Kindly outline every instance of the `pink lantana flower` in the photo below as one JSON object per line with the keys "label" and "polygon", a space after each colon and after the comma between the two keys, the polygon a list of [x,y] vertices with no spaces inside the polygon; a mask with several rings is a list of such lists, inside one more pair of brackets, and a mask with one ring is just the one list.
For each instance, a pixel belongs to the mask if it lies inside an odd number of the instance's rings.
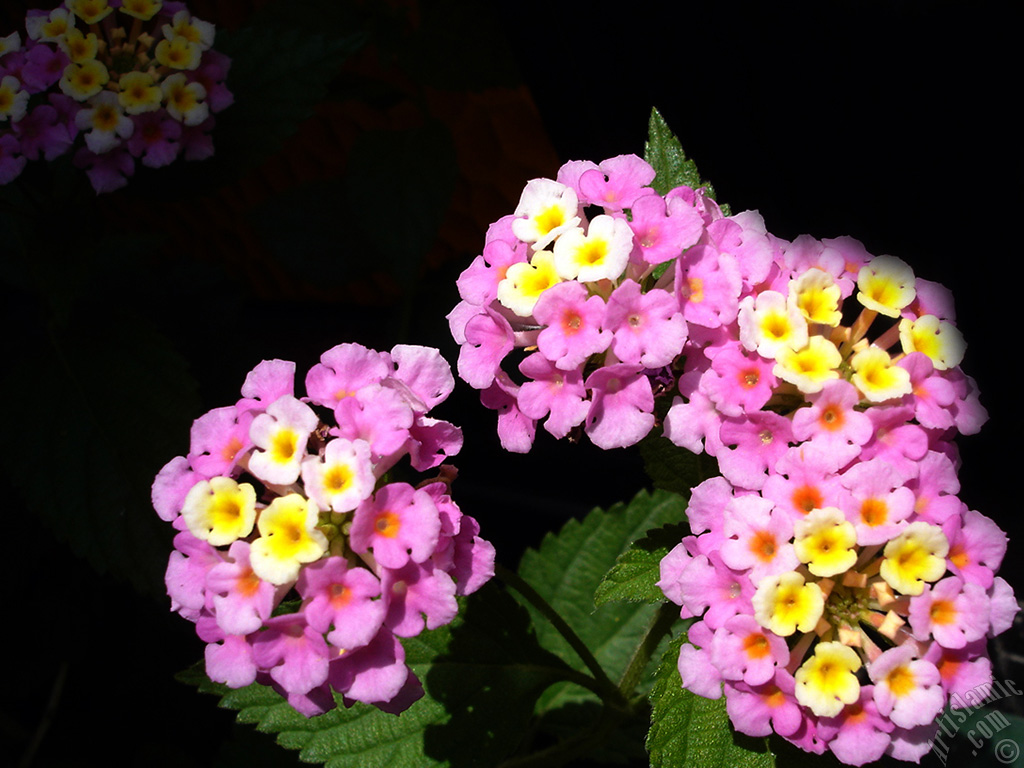
{"label": "pink lantana flower", "polygon": [[585,387],[592,392],[592,404],[585,420],[587,434],[595,445],[603,449],[630,446],[640,441],[650,430],[654,422],[654,399],[650,381],[638,366],[622,363],[598,369],[585,380]]}
{"label": "pink lantana flower", "polygon": [[497,288],[506,275],[509,266],[528,261],[527,245],[523,243],[517,248],[505,240],[497,239],[489,241],[484,247],[483,252],[461,274],[457,281],[458,292],[463,300],[477,307],[487,306],[497,298]]}
{"label": "pink lantana flower", "polygon": [[20,71],[25,85],[32,93],[42,93],[57,84],[70,61],[67,55],[63,50],[44,45],[31,45],[27,50],[25,62]]}
{"label": "pink lantana flower", "polygon": [[675,261],[674,288],[679,298],[685,320],[690,323],[710,328],[716,328],[732,322],[737,316],[739,299],[742,286],[742,278],[738,264],[733,256],[721,253],[712,246],[695,245]]}
{"label": "pink lantana flower", "polygon": [[0,134],[0,184],[6,184],[19,176],[27,163],[27,159],[21,152],[19,139],[10,133]]}
{"label": "pink lantana flower", "polygon": [[989,630],[989,599],[984,588],[975,583],[965,582],[957,576],[950,576],[939,581],[916,597],[911,598],[908,615],[911,626],[916,637],[923,638],[931,634],[939,645],[952,649],[963,648],[967,643],[983,638]]}
{"label": "pink lantana flower", "polygon": [[62,118],[57,109],[49,104],[41,104],[28,111],[22,119],[12,124],[11,129],[18,140],[21,155],[29,160],[44,159],[50,162],[65,153],[72,145],[73,139],[66,121]]}
{"label": "pink lantana flower", "polygon": [[724,449],[718,453],[720,467],[724,476],[736,485],[758,491],[764,484],[767,478],[766,472],[785,454],[793,440],[791,422],[782,416],[764,410],[751,415],[745,420],[728,418],[723,421],[720,434]]}
{"label": "pink lantana flower", "polygon": [[[661,583],[670,590],[678,590],[679,604],[692,616],[705,615],[705,619],[712,627],[717,628],[734,615],[753,614],[752,601],[755,589],[749,578],[726,566],[719,552],[711,552],[690,558],[690,562],[676,574],[674,584],[665,579],[668,574],[662,573]],[[682,553],[677,552],[675,556],[679,557]]]}
{"label": "pink lantana flower", "polygon": [[489,308],[472,316],[465,325],[463,331],[465,342],[461,347],[458,362],[458,374],[471,386],[478,389],[486,389],[494,380],[499,370],[500,362],[515,347],[512,329],[507,320]]}
{"label": "pink lantana flower", "polygon": [[522,384],[516,399],[519,410],[528,418],[538,421],[547,417],[544,423],[545,429],[557,438],[565,437],[572,429],[583,423],[591,407],[580,370],[561,370],[539,352],[524,359],[520,365],[520,371],[530,379]]}
{"label": "pink lantana flower", "polygon": [[654,169],[637,155],[627,154],[604,160],[597,167],[586,170],[579,176],[579,190],[585,202],[599,205],[610,211],[617,211],[630,208],[640,196],[656,194],[649,186],[655,177]]}
{"label": "pink lantana flower", "polygon": [[405,450],[416,415],[406,398],[393,387],[376,387],[371,397],[364,394],[343,398],[335,407],[335,418],[339,425],[331,430],[332,435],[353,441],[361,441],[368,445],[379,474],[393,464],[395,456]]}
{"label": "pink lantana flower", "polygon": [[631,280],[626,280],[614,290],[608,300],[605,326],[613,332],[611,349],[618,359],[625,363],[638,364],[646,368],[656,368],[670,364],[681,353],[687,334],[686,322],[671,294],[666,291],[654,289],[642,294],[639,284]]}
{"label": "pink lantana flower", "polygon": [[446,400],[453,390],[455,382],[450,366],[437,349],[414,345],[400,344],[394,346],[390,352],[390,358],[395,368],[381,384],[386,387],[393,387],[402,391],[408,403],[417,414],[423,414]]}
{"label": "pink lantana flower", "polygon": [[494,576],[495,570],[495,549],[493,544],[480,537],[480,525],[473,517],[462,516],[458,532],[450,541],[450,549],[436,551],[433,560],[443,568],[447,565],[447,569],[455,582],[457,595],[467,595],[472,593]]}
{"label": "pink lantana flower", "polygon": [[949,519],[943,527],[950,542],[950,548],[947,556],[950,562],[950,570],[965,581],[978,584],[987,591],[992,585],[997,571],[1007,551],[1008,541],[1007,536],[994,521],[974,510],[965,510],[962,517],[963,521],[962,526],[951,525],[954,519]]}
{"label": "pink lantana flower", "polygon": [[726,479],[720,476],[716,476],[708,479],[692,489],[687,508],[687,515],[690,531],[697,534],[720,528],[722,520],[722,511],[737,497],[734,493],[735,489]]}
{"label": "pink lantana flower", "polygon": [[171,610],[192,621],[196,621],[206,606],[206,578],[212,568],[224,561],[224,554],[207,543],[197,538],[187,531],[182,531],[175,536],[174,543],[175,549],[170,558],[165,573],[165,583],[171,602]]}
{"label": "pink lantana flower", "polygon": [[242,539],[231,543],[227,560],[214,566],[207,574],[205,588],[212,600],[212,606],[218,626],[228,635],[246,635],[258,631],[269,618],[280,597],[275,585],[262,580],[253,572],[249,558],[250,544]]}
{"label": "pink lantana flower", "polygon": [[915,493],[915,511],[921,519],[940,525],[944,522],[958,515],[963,505],[957,495],[960,491],[960,484],[953,461],[944,453],[929,450],[917,464],[918,471],[916,476],[907,481],[907,485]]}
{"label": "pink lantana flower", "polygon": [[269,405],[285,395],[294,395],[294,383],[295,365],[292,361],[268,360],[260,363],[247,374],[240,391],[242,396],[236,403],[239,412],[250,410],[263,413]]}
{"label": "pink lantana flower", "polygon": [[327,679],[330,654],[329,648],[322,634],[309,626],[302,614],[286,614],[266,620],[264,631],[257,634],[252,640],[254,661],[263,669],[269,670],[270,677],[288,693],[305,694],[322,685]]}
{"label": "pink lantana flower", "polygon": [[714,634],[710,647],[712,663],[719,671],[724,680],[741,681],[751,686],[758,686],[769,682],[774,678],[778,669],[783,669],[789,659],[789,650],[784,639],[765,630],[751,615],[737,615],[725,621]]}
{"label": "pink lantana flower", "polygon": [[642,260],[647,264],[654,265],[666,262],[679,256],[688,248],[696,244],[704,232],[704,222],[697,210],[679,200],[670,201],[658,195],[647,194],[635,199],[631,209],[632,217],[629,224]]}
{"label": "pink lantana flower", "polygon": [[709,699],[719,699],[722,695],[722,677],[715,665],[710,662],[710,646],[713,636],[706,624],[699,621],[692,623],[687,633],[687,642],[681,646],[677,663],[677,667],[684,686],[695,693]]}
{"label": "pink lantana flower", "polygon": [[701,377],[700,386],[715,405],[716,410],[724,416],[739,416],[745,412],[753,412],[761,409],[772,396],[777,380],[772,371],[772,365],[761,356],[746,354],[739,345],[735,343],[726,346],[717,353],[711,365],[711,370]]}
{"label": "pink lantana flower", "polygon": [[371,551],[378,564],[391,569],[400,568],[410,561],[417,563],[425,562],[433,552],[437,544],[441,525],[438,510],[429,494],[406,483],[391,483],[382,487],[369,499],[361,503],[354,513],[350,534],[353,550],[360,554]]}
{"label": "pink lantana flower", "polygon": [[208,637],[204,656],[206,673],[212,681],[225,684],[231,688],[243,688],[255,682],[259,668],[254,659],[252,646],[244,636],[225,635],[221,638]]}
{"label": "pink lantana flower", "polygon": [[874,684],[873,698],[880,714],[889,718],[895,726],[909,728],[933,723],[943,708],[945,697],[940,684],[940,674],[937,668],[929,661],[915,657],[916,649],[911,645],[905,644],[885,651],[868,665],[868,673]]}
{"label": "pink lantana flower", "polygon": [[183,456],[177,456],[166,463],[158,473],[151,488],[151,501],[159,517],[166,522],[172,522],[179,516],[185,499],[192,487],[207,475],[194,470],[189,460]]}
{"label": "pink lantana flower", "polygon": [[951,382],[936,373],[932,364],[926,355],[916,352],[906,356],[896,364],[908,371],[912,392],[910,398],[914,408],[914,417],[921,426],[931,429],[947,429],[954,426],[954,420],[951,408],[956,399],[955,390]]}
{"label": "pink lantana flower", "polygon": [[744,211],[723,219],[720,213],[707,224],[707,241],[721,252],[735,258],[745,289],[754,289],[766,283],[781,260],[782,247],[778,238],[768,233],[762,216],[756,211]]}
{"label": "pink lantana flower", "polygon": [[793,520],[783,509],[776,509],[772,502],[757,495],[749,495],[733,499],[723,511],[724,519],[723,531],[725,538],[721,545],[721,555],[726,565],[737,571],[749,571],[750,580],[756,585],[763,577],[794,570],[800,564],[792,546]]}
{"label": "pink lantana flower", "polygon": [[[347,701],[358,701],[380,707],[384,707],[403,698],[402,694],[411,686],[415,688],[418,683],[414,675],[405,663],[405,651],[399,640],[389,631],[382,629],[370,643],[331,661],[328,681],[334,690],[342,692]],[[406,708],[413,701],[407,700],[402,702]]]}
{"label": "pink lantana flower", "polygon": [[873,425],[869,417],[854,408],[860,401],[856,388],[846,380],[836,380],[825,383],[820,391],[807,396],[810,407],[797,410],[793,416],[793,435],[796,440],[821,448],[823,456],[827,456],[832,470],[836,471],[845,466],[860,453],[861,449],[873,436]]}
{"label": "pink lantana flower", "polygon": [[462,429],[447,421],[435,419],[424,415],[417,415],[409,431],[409,439],[406,444],[411,464],[416,471],[423,472],[436,467],[449,457],[458,453],[463,445]]}
{"label": "pink lantana flower", "polygon": [[684,396],[675,398],[666,415],[664,423],[664,435],[674,444],[695,453],[705,451],[711,456],[717,456],[722,449],[720,432],[723,416],[717,409],[711,398],[698,388],[703,374],[695,370],[681,376],[678,383],[680,393]]}
{"label": "pink lantana flower", "polygon": [[863,448],[860,458],[864,460],[879,458],[887,462],[907,480],[917,474],[917,464],[929,450],[929,439],[924,429],[910,421],[911,411],[904,407],[893,406],[884,408],[870,408],[866,412],[873,424],[873,437]]}
{"label": "pink lantana flower", "polygon": [[334,556],[311,564],[301,572],[297,587],[299,594],[304,598],[303,613],[310,627],[321,633],[325,633],[327,641],[333,646],[348,651],[368,645],[377,635],[383,623],[386,607],[380,598],[381,588],[379,579],[365,568],[349,568],[343,558]]}
{"label": "pink lantana flower", "polygon": [[194,421],[190,436],[190,448],[187,460],[195,470],[208,477],[228,474],[234,467],[237,457],[252,445],[249,435],[249,429],[254,415],[249,412],[240,413],[235,405],[214,409]]}
{"label": "pink lantana flower", "polygon": [[777,507],[785,510],[794,521],[804,519],[812,510],[827,507],[840,507],[843,499],[843,490],[839,477],[832,472],[828,458],[805,442],[791,448],[780,458],[761,489],[761,495],[774,502]]}
{"label": "pink lantana flower", "polygon": [[821,719],[818,723],[819,737],[827,741],[829,750],[843,763],[857,766],[876,761],[884,755],[891,745],[891,734],[894,729],[893,723],[880,713],[873,694],[874,686],[866,685],[861,688],[858,701],[846,707],[836,716]]}
{"label": "pink lantana flower", "polygon": [[135,161],[131,154],[123,148],[114,149],[101,154],[97,154],[84,147],[76,152],[73,158],[74,166],[84,169],[94,190],[98,193],[112,192],[127,185],[129,179],[133,176],[135,169]]}
{"label": "pink lantana flower", "polygon": [[536,435],[536,421],[525,414],[518,405],[517,396],[522,387],[513,383],[507,374],[500,372],[489,387],[481,392],[481,404],[490,409],[497,411],[497,431],[502,448],[513,453],[527,453],[532,446]]}
{"label": "pink lantana flower", "polygon": [[855,525],[858,543],[862,545],[881,544],[893,538],[913,512],[915,500],[913,492],[905,487],[893,468],[883,461],[876,459],[857,463],[841,475],[841,483],[850,492],[842,506],[847,518]]}
{"label": "pink lantana flower", "polygon": [[940,682],[948,697],[950,708],[959,709],[980,703],[989,696],[993,680],[991,661],[986,654],[987,640],[982,639],[965,644],[962,648],[950,649],[933,642],[921,657],[934,664],[940,674]]}
{"label": "pink lantana flower", "polygon": [[747,735],[757,737],[767,736],[773,731],[783,736],[791,736],[797,733],[805,723],[805,717],[793,697],[794,683],[792,675],[779,666],[770,680],[755,686],[741,680],[725,683],[726,708],[732,722],[738,731]]}
{"label": "pink lantana flower", "polygon": [[311,402],[334,409],[346,398],[357,397],[364,387],[378,387],[382,379],[389,374],[389,359],[381,353],[353,343],[344,343],[331,348],[322,354],[318,363],[309,370],[305,379],[305,388]]}
{"label": "pink lantana flower", "polygon": [[455,582],[448,573],[430,563],[409,562],[401,568],[385,570],[382,575],[382,595],[387,608],[385,623],[398,637],[408,637],[417,635],[424,629],[434,629],[450,622],[457,613],[456,590]]}
{"label": "pink lantana flower", "polygon": [[601,296],[590,296],[583,284],[573,281],[565,281],[550,288],[542,294],[534,309],[534,316],[536,320],[546,326],[537,336],[537,345],[543,356],[561,370],[576,370],[591,356],[605,351],[612,342],[612,333],[605,325],[606,305]]}

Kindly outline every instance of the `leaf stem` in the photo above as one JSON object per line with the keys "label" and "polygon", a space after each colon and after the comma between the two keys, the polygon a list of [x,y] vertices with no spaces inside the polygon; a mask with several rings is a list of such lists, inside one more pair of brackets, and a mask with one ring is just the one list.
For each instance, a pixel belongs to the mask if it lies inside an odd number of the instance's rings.
{"label": "leaf stem", "polygon": [[618,707],[623,708],[628,706],[628,702],[618,686],[613,683],[591,651],[565,620],[536,590],[517,574],[501,565],[496,563],[495,573],[506,585],[519,593],[550,622],[568,643],[592,674],[597,686],[587,686],[597,694],[607,703],[611,703]]}
{"label": "leaf stem", "polygon": [[668,633],[679,618],[678,606],[669,602],[663,602],[654,615],[642,640],[636,649],[620,679],[618,688],[623,695],[628,698],[636,687],[651,657],[662,638]]}

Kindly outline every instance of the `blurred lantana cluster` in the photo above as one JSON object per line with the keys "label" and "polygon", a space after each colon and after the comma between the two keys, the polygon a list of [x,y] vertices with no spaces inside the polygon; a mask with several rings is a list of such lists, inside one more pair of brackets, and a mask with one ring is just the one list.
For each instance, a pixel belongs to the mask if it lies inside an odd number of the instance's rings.
{"label": "blurred lantana cluster", "polygon": [[0,185],[16,179],[30,160],[52,161],[70,152],[75,166],[83,168],[97,194],[124,187],[138,164],[157,169],[178,159],[199,160],[213,156],[214,114],[231,105],[233,98],[225,83],[231,60],[213,49],[215,26],[192,16],[184,3],[158,0],[68,0],[52,10],[30,10],[26,16],[24,37],[18,30],[0,38]]}
{"label": "blurred lantana cluster", "polygon": [[165,578],[173,609],[194,623],[199,637],[206,642],[206,672],[211,679],[235,688],[258,682],[272,686],[308,717],[334,708],[336,691],[347,706],[357,700],[397,714],[422,695],[422,685],[406,664],[400,640],[449,623],[458,614],[457,596],[473,593],[494,574],[494,551],[471,516],[463,515],[450,493],[456,471],[443,461],[461,449],[463,433],[454,425],[427,415],[453,388],[455,377],[437,350],[405,344],[381,353],[357,344],[341,344],[324,353],[305,377],[305,397],[295,395],[295,363],[279,360],[263,361],[246,376],[238,402],[212,410],[194,421],[189,452],[166,463],[153,484],[153,502],[158,515],[178,529]]}

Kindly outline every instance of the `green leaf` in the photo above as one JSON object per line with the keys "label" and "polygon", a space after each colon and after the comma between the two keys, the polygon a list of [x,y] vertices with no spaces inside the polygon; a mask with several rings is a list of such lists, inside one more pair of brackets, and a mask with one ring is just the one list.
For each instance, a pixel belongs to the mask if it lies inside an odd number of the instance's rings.
{"label": "green leaf", "polygon": [[649,137],[645,145],[645,160],[657,171],[652,185],[657,192],[663,195],[677,186],[685,185],[695,189],[705,187],[709,196],[714,199],[714,191],[710,184],[702,180],[694,162],[685,155],[680,142],[670,129],[657,109],[653,109],[649,121]]}
{"label": "green leaf", "polygon": [[686,640],[686,633],[680,633],[670,644],[658,669],[650,697],[652,707],[651,726],[646,743],[652,768],[775,768],[775,758],[765,739],[756,739],[739,734],[733,730],[726,710],[724,697],[717,700],[706,699],[683,689],[677,666],[680,647]]}
{"label": "green leaf", "polygon": [[[665,602],[665,595],[657,585],[660,578],[660,561],[690,532],[686,523],[672,523],[654,530],[635,542],[629,549],[618,557],[614,566],[606,575],[595,592],[595,604],[598,608],[609,602],[618,601],[653,603]],[[685,498],[677,497],[680,517],[684,514],[686,503]]]}
{"label": "green leaf", "polygon": [[[519,573],[566,621],[595,656],[611,679],[615,681],[621,677],[654,617],[657,606],[640,603],[609,603],[593,609],[595,592],[620,555],[649,530],[681,519],[683,512],[679,497],[662,491],[642,491],[628,504],[619,503],[607,510],[595,509],[582,520],[570,520],[557,534],[548,533],[537,550],[528,550],[521,561]],[[586,666],[560,634],[531,607],[539,642],[578,670],[586,672]],[[541,696],[538,709],[540,713],[573,701],[593,700],[593,694],[569,683],[558,683]]]}
{"label": "green leaf", "polygon": [[652,432],[639,443],[638,448],[643,461],[645,472],[652,481],[654,487],[675,493],[689,498],[692,489],[707,478],[718,474],[717,464],[714,459],[704,454],[697,455],[686,449],[675,445],[663,435]]}
{"label": "green leaf", "polygon": [[338,768],[409,768],[495,766],[518,746],[540,692],[567,671],[562,661],[541,649],[528,629],[527,614],[493,582],[461,602],[461,613],[451,625],[403,640],[408,664],[424,685],[426,695],[397,717],[367,705],[343,706],[310,720],[297,713],[273,689],[256,684],[235,691],[209,681],[198,668],[179,675],[179,679],[222,697],[220,706],[238,710],[238,721],[254,724],[258,730],[276,734],[278,745],[298,751],[300,760]]}

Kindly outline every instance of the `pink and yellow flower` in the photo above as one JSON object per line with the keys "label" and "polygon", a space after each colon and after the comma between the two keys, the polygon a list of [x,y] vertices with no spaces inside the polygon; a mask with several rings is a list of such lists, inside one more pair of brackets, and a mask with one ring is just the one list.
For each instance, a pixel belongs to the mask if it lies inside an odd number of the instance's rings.
{"label": "pink and yellow flower", "polygon": [[[452,391],[454,377],[438,350],[398,344],[388,352],[377,352],[354,343],[329,349],[306,375],[307,397],[296,397],[294,363],[278,360],[263,361],[248,374],[236,404],[214,409],[195,421],[189,455],[174,458],[157,474],[152,495],[158,515],[179,530],[165,576],[172,609],[195,623],[206,646],[206,670],[211,679],[236,688],[266,680],[301,713],[311,717],[335,706],[333,694],[398,713],[422,695],[422,685],[406,664],[400,640],[451,622],[458,610],[457,596],[474,593],[494,575],[494,548],[481,537],[478,522],[461,511],[448,491],[455,469],[444,465],[417,487],[388,479],[388,468],[408,455],[413,471],[431,470],[462,446],[458,428],[426,415]],[[384,432],[398,434],[397,447],[387,456],[375,455],[370,440],[345,435],[365,428],[344,421],[353,415],[344,402],[391,419]]]}

